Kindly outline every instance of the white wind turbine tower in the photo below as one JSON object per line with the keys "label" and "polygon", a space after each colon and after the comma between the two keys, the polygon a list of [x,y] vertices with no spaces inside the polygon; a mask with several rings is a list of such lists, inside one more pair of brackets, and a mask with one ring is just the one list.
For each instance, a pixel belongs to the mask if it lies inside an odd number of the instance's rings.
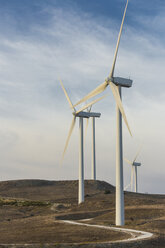
{"label": "white wind turbine tower", "polygon": [[[93,116],[92,119],[92,155],[91,170],[91,178],[92,180],[96,180],[96,140],[95,135],[96,137],[95,132],[95,118],[97,117]],[[87,129],[89,124],[89,117],[87,120],[85,132],[85,137],[87,133]],[[88,111],[90,114],[91,110],[92,106],[91,106]]]}
{"label": "white wind turbine tower", "polygon": [[119,33],[113,62],[112,66],[111,71],[108,78],[104,82],[78,102],[75,106],[91,98],[104,91],[107,87],[108,86],[110,86],[114,97],[116,102],[116,120],[117,124],[116,129],[116,179],[116,225],[120,226],[124,224],[125,220],[124,213],[124,200],[123,179],[123,155],[122,134],[122,116],[131,135],[132,135],[130,130],[124,110],[121,99],[121,87],[128,87],[128,88],[132,86],[132,80],[119,77],[114,77],[114,73],[117,56],[123,27],[124,22],[127,8],[128,4],[128,0],[127,0],[121,25]]}
{"label": "white wind turbine tower", "polygon": [[78,198],[78,202],[79,204],[83,202],[84,200],[84,156],[83,137],[83,118],[95,117],[99,117],[102,115],[99,113],[85,112],[83,111],[92,105],[105,97],[105,96],[99,98],[86,105],[79,110],[77,112],[71,101],[66,91],[62,82],[63,81],[60,81],[62,88],[70,106],[73,111],[73,117],[71,125],[69,131],[65,146],[64,151],[62,157],[62,161],[69,143],[70,138],[74,128],[76,120],[76,117],[79,117],[79,135],[80,133],[79,140],[79,181]]}
{"label": "white wind turbine tower", "polygon": [[124,160],[129,164],[131,165],[131,185],[130,183],[131,187],[131,191],[133,191],[133,182],[134,184],[134,192],[136,192],[137,194],[138,190],[138,184],[137,171],[137,167],[141,166],[141,163],[137,162],[136,161],[137,158],[140,152],[140,150],[136,155],[133,161],[131,161],[125,158]]}

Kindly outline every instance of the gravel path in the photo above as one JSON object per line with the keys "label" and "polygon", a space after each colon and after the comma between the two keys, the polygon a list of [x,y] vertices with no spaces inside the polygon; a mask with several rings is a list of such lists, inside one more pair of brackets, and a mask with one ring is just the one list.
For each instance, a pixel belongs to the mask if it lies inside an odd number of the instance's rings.
{"label": "gravel path", "polygon": [[[78,225],[90,227],[104,229],[120,232],[122,232],[126,233],[130,235],[130,237],[131,238],[122,240],[114,241],[109,241],[109,243],[126,242],[135,241],[139,240],[148,239],[152,237],[153,235],[152,233],[141,231],[136,230],[132,229],[128,229],[119,227],[113,227],[100,225],[96,225],[84,223],[76,222],[77,221],[64,220],[60,220],[61,223],[64,223],[74,225]],[[107,243],[106,241],[105,243]]]}

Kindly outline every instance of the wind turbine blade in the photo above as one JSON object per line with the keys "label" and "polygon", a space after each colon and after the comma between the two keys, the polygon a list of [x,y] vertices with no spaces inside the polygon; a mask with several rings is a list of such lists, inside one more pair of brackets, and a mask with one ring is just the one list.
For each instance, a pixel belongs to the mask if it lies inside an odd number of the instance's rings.
{"label": "wind turbine blade", "polygon": [[133,161],[134,163],[135,161],[140,153],[140,152],[142,148],[142,146],[141,146],[136,155]]}
{"label": "wind turbine blade", "polygon": [[94,104],[99,101],[106,97],[108,95],[105,95],[89,103],[76,112],[76,114],[77,114],[82,111],[86,109]]}
{"label": "wind turbine blade", "polygon": [[72,134],[75,124],[76,120],[76,116],[74,116],[72,120],[72,121],[69,131],[65,145],[64,150],[62,156],[61,163],[63,160],[67,149],[70,139],[70,138]]}
{"label": "wind turbine blade", "polygon": [[114,57],[112,68],[110,74],[110,78],[113,77],[115,66],[118,52],[120,41],[123,28],[123,26],[125,18],[127,8],[128,4],[128,0],[127,1],[124,12],[121,25],[118,37],[116,48],[115,52]]}
{"label": "wind turbine blade", "polygon": [[95,89],[88,94],[78,102],[74,105],[74,107],[91,98],[104,91],[108,84],[106,81],[100,85]]}
{"label": "wind turbine blade", "polygon": [[131,183],[128,184],[128,185],[124,187],[124,191],[125,191],[130,187]]}
{"label": "wind turbine blade", "polygon": [[132,162],[125,158],[124,159],[128,164],[132,165]]}
{"label": "wind turbine blade", "polygon": [[90,113],[92,108],[92,104],[89,108],[88,112]]}
{"label": "wind turbine blade", "polygon": [[132,134],[127,120],[123,106],[120,96],[117,86],[110,81],[109,83],[114,97],[117,105],[118,105],[118,109],[119,108],[123,118],[130,134],[132,137]]}
{"label": "wind turbine blade", "polygon": [[61,80],[60,79],[60,83],[66,97],[69,103],[69,104],[73,111],[75,111],[75,109],[69,97],[63,84]]}

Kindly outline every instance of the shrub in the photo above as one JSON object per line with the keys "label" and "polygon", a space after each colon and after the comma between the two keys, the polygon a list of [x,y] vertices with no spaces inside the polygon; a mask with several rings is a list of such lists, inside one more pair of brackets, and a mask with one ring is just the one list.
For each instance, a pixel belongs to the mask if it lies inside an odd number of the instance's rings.
{"label": "shrub", "polygon": [[106,190],[105,189],[104,194],[111,194],[111,191],[110,190]]}

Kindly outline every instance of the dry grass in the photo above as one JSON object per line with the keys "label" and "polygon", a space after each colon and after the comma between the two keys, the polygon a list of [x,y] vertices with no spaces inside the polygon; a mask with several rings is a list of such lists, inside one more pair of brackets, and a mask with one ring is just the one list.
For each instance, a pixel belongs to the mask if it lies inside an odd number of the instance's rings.
{"label": "dry grass", "polygon": [[[0,183],[0,243],[17,243],[21,244],[28,243],[37,243],[41,244],[50,243],[56,243],[56,244],[77,242],[84,243],[124,239],[126,238],[125,234],[114,232],[107,230],[100,230],[98,229],[59,223],[57,219],[72,219],[76,220],[88,218],[93,218],[88,222],[94,224],[115,225],[115,198],[114,187],[104,182],[96,181],[86,181],[85,186],[85,192],[86,196],[85,203],[77,206],[77,181],[68,181],[54,182],[39,180],[24,180],[20,181],[10,181]],[[127,192],[125,195],[125,207],[126,227],[153,232],[156,234],[155,239],[146,241],[139,243],[123,244],[123,247],[163,248],[165,243],[165,196],[161,195],[136,194]],[[122,247],[114,245],[111,247]],[[141,244],[141,246],[136,245]]]}
{"label": "dry grass", "polygon": [[[12,222],[5,221],[1,223],[0,232],[4,234],[0,236],[0,243],[17,243],[21,244],[28,243],[60,243],[87,242],[105,241],[110,239],[114,240],[118,239],[119,235],[115,232],[104,230],[101,233],[99,229],[91,228],[87,228],[83,226],[77,226],[66,224],[59,223],[54,221],[54,215],[50,215],[48,216],[37,216],[21,219],[17,219],[10,221]],[[121,233],[119,238],[123,238],[126,236]]]}

